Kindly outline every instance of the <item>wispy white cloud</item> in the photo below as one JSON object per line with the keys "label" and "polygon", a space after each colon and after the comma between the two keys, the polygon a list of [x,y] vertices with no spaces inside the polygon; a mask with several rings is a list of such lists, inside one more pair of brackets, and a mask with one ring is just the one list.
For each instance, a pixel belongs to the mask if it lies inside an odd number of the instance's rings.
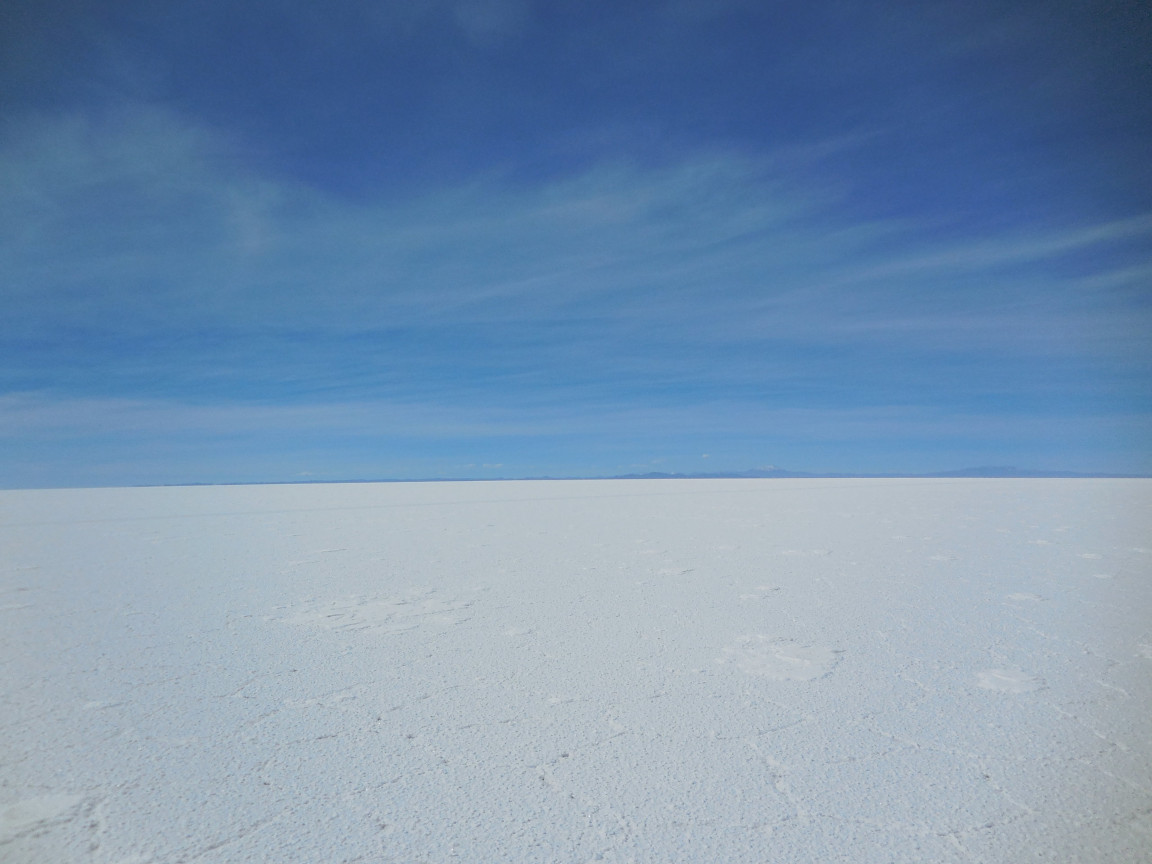
{"label": "wispy white cloud", "polygon": [[1084,311],[1052,289],[1092,281],[1099,293],[1148,266],[1116,255],[1083,274],[1020,275],[1022,265],[1056,266],[1069,256],[1152,237],[1152,215],[1012,237],[942,236],[896,222],[853,222],[838,216],[834,190],[776,174],[773,159],[754,160],[729,154],[698,155],[664,168],[644,169],[619,163],[527,188],[489,177],[414,198],[377,203],[348,202],[241,164],[224,139],[161,109],[136,106],[101,117],[75,115],[10,122],[0,160],[0,213],[8,240],[0,248],[8,281],[4,300],[9,318],[33,329],[66,323],[124,333],[136,328],[211,326],[347,331],[417,324],[503,324],[587,316],[620,326],[651,326],[693,341],[834,335],[839,339],[948,330],[962,337],[983,314],[1010,321],[1014,304],[1031,305],[1026,314],[1079,315]]}
{"label": "wispy white cloud", "polygon": [[136,317],[147,327],[174,313],[186,322],[223,320],[236,324],[361,328],[431,318],[463,320],[517,319],[557,313],[591,297],[610,304],[651,288],[681,289],[673,281],[693,257],[744,243],[811,210],[798,194],[765,189],[767,178],[747,161],[726,157],[700,159],[652,173],[615,165],[533,189],[511,189],[494,177],[412,200],[366,205],[337,200],[312,189],[276,181],[229,159],[227,144],[161,110],[137,108],[102,118],[75,116],[37,120],[18,127],[0,158],[0,177],[12,181],[1,205],[9,239],[3,250],[14,290],[8,296],[14,314],[56,323],[73,315],[89,326],[124,328]]}
{"label": "wispy white cloud", "polygon": [[456,30],[475,46],[486,47],[498,45],[503,41],[523,34],[533,19],[532,3],[527,0],[410,0],[400,3],[383,0],[368,0],[358,4],[365,22],[373,27],[375,35],[385,43],[398,37],[412,39],[430,29]]}
{"label": "wispy white cloud", "polygon": [[240,402],[197,404],[170,399],[70,398],[34,393],[12,393],[0,396],[0,438],[24,438],[35,435],[68,438],[123,435],[164,436],[322,435],[365,436],[381,439],[403,437],[472,439],[496,436],[527,436],[558,433],[561,426],[527,419],[525,414],[504,408],[459,408],[436,402],[330,402],[279,404]]}
{"label": "wispy white cloud", "polygon": [[[531,405],[449,405],[434,401],[387,402],[375,401],[268,404],[252,402],[197,404],[167,399],[69,399],[47,394],[21,393],[0,396],[0,439],[45,436],[63,439],[105,435],[134,435],[232,439],[238,436],[348,436],[382,440],[413,437],[430,440],[491,438],[576,437],[592,433],[627,438],[666,437],[667,429],[688,437],[726,436],[737,425],[742,435],[780,441],[816,439],[830,442],[967,438],[993,438],[1025,441],[1050,436],[1053,418],[1017,413],[964,411],[944,406],[875,405],[855,407],[781,408],[741,401],[711,400],[696,404],[655,406],[614,402],[584,402],[576,410],[554,403]],[[1152,413],[1135,411],[1127,413],[1100,413],[1060,419],[1063,434],[1071,439],[1087,434],[1146,434],[1152,430]],[[715,458],[712,453],[695,458]]]}
{"label": "wispy white cloud", "polygon": [[[1050,418],[1012,410],[982,415],[987,399],[1076,397],[1059,422],[1088,440],[1098,420],[1123,439],[1120,403],[1135,404],[1152,318],[1147,289],[1152,216],[987,236],[901,222],[849,218],[834,185],[820,182],[820,161],[852,143],[756,158],[726,152],[694,153],[657,168],[617,161],[533,185],[494,174],[404,198],[351,201],[273,174],[242,158],[226,137],[155,106],[123,105],[107,113],[8,118],[0,148],[0,295],[10,361],[0,431],[9,441],[82,436],[352,436],[440,440],[680,435],[720,459],[710,440],[734,434],[784,440],[841,441],[926,436],[1053,437]],[[115,348],[93,366],[85,341]],[[1094,394],[1108,394],[1110,408],[1086,408]]]}
{"label": "wispy white cloud", "polygon": [[1152,213],[1139,216],[1065,229],[1051,230],[1043,233],[1021,232],[1015,236],[986,238],[967,238],[945,245],[938,242],[925,244],[928,248],[869,267],[856,268],[840,277],[847,283],[868,282],[882,278],[915,274],[930,274],[986,271],[991,269],[1060,259],[1086,249],[1120,241],[1139,239],[1152,240]]}
{"label": "wispy white cloud", "polygon": [[530,15],[529,3],[525,0],[461,0],[453,6],[454,20],[471,40],[482,43],[505,38],[522,32]]}

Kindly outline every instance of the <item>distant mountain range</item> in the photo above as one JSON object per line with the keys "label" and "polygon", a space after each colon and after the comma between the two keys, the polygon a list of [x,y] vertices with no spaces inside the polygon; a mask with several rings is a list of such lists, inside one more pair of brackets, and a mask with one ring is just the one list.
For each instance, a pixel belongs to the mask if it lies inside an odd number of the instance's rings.
{"label": "distant mountain range", "polygon": [[1022,469],[1010,466],[984,466],[948,471],[928,473],[821,473],[792,471],[772,466],[766,468],[737,472],[681,473],[649,472],[645,473],[617,475],[601,479],[728,479],[751,478],[1086,478],[1143,478],[1149,475],[1090,473],[1083,473],[1067,471],[1041,471]]}
{"label": "distant mountain range", "polygon": [[248,482],[161,484],[159,485],[201,486],[224,485],[295,485],[341,483],[472,482],[523,480],[632,480],[697,479],[757,479],[761,478],[798,479],[857,479],[1002,478],[1152,479],[1152,474],[1123,474],[1085,473],[1066,471],[1042,471],[1023,469],[1010,466],[985,466],[930,473],[824,473],[793,471],[773,466],[761,468],[737,472],[678,473],[670,472],[653,472],[585,477],[569,476],[494,477],[487,478],[465,477],[389,478],[345,480],[323,479],[296,479],[288,481],[262,481]]}

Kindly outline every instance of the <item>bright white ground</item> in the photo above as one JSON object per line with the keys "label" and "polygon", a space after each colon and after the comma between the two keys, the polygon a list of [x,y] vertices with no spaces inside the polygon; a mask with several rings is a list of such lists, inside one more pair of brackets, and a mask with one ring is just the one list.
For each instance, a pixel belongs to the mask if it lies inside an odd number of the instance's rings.
{"label": "bright white ground", "polygon": [[598,481],[174,488],[0,492],[0,859],[6,862],[642,861],[647,862],[1147,862],[1152,856],[1152,481],[986,480],[753,480],[741,481]]}

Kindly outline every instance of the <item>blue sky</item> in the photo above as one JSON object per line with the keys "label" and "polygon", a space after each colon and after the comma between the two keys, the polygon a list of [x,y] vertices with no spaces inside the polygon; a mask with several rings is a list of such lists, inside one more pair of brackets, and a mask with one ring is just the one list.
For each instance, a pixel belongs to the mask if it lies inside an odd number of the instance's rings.
{"label": "blue sky", "polygon": [[1152,12],[1138,2],[847,2],[423,0],[338,3],[14,0],[0,12],[0,487],[723,471],[774,465],[809,471],[919,472],[988,464],[1094,472],[1152,473]]}

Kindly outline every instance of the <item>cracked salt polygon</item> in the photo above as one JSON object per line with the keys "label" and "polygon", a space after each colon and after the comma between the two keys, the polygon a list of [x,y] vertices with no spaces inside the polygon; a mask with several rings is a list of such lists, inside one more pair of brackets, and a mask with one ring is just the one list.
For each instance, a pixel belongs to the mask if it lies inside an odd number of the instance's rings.
{"label": "cracked salt polygon", "polygon": [[1046,685],[1043,679],[1029,674],[1020,670],[1008,669],[990,669],[981,671],[977,675],[978,683],[981,688],[1005,692],[1018,693],[1028,692],[1041,689]]}
{"label": "cracked salt polygon", "polygon": [[777,680],[811,681],[826,676],[840,660],[840,651],[821,646],[801,644],[792,640],[757,635],[742,638],[736,645],[724,648],[725,661],[733,662],[744,672]]}
{"label": "cracked salt polygon", "polygon": [[51,795],[22,800],[8,806],[0,811],[0,843],[4,843],[38,827],[71,817],[77,807],[83,800],[83,796],[73,795]]}
{"label": "cracked salt polygon", "polygon": [[281,619],[285,623],[345,631],[354,630],[383,629],[389,632],[398,632],[417,628],[424,621],[454,624],[460,622],[459,612],[471,605],[469,601],[447,601],[431,596],[418,599],[390,598],[354,598],[314,604]]}

